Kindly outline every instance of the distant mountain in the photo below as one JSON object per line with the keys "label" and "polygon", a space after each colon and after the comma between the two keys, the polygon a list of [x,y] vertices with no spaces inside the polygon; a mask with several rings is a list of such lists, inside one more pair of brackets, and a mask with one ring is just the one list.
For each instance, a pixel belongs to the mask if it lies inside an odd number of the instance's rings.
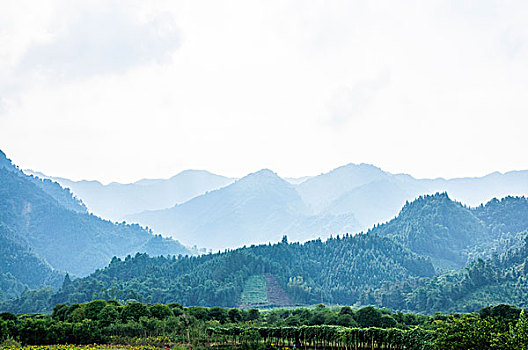
{"label": "distant mountain", "polygon": [[55,177],[50,177],[38,172],[28,170],[27,172],[42,178],[48,178],[70,189],[77,196],[81,198],[91,212],[106,219],[121,221],[125,216],[148,210],[152,210],[168,208],[202,194],[225,186],[232,183],[235,179],[217,175],[201,170],[186,170],[168,179],[145,179],[129,184],[112,183],[104,185],[97,181],[73,181],[65,178]]}
{"label": "distant mountain", "polygon": [[372,182],[386,178],[389,174],[374,166],[366,164],[348,164],[321,175],[310,178],[297,186],[297,189],[302,198],[313,211],[315,213],[321,212],[335,200],[344,194],[354,189]]}
{"label": "distant mountain", "polygon": [[431,193],[430,189],[420,183],[409,176],[403,175],[393,175],[387,174],[383,177],[363,185],[356,187],[349,191],[342,194],[324,208],[323,212],[337,215],[347,213],[353,213],[361,224],[362,229],[369,228],[378,223],[382,223],[394,217],[402,207],[407,199],[411,201],[423,194]]}
{"label": "distant mountain", "polygon": [[[76,182],[61,178],[55,179],[69,188],[84,202],[68,203],[68,199],[74,197],[51,181],[43,181],[36,177],[35,182],[65,206],[78,211],[86,210],[85,204],[93,212],[107,218],[137,222],[150,227],[157,233],[162,233],[180,240],[187,244],[206,248],[223,249],[278,240],[283,233],[295,240],[304,241],[318,237],[327,237],[331,234],[356,233],[393,219],[408,201],[412,201],[422,195],[429,195],[439,192],[446,192],[451,198],[467,205],[477,206],[495,198],[501,198],[511,195],[528,195],[528,171],[516,171],[503,174],[493,173],[483,177],[446,179],[417,179],[407,174],[392,174],[370,164],[349,164],[317,176],[281,179],[274,174],[275,181],[266,183],[265,177],[248,175],[257,181],[239,180],[249,184],[243,187],[233,179],[201,171],[192,170],[184,171],[168,180],[142,180],[132,184],[115,184],[103,185],[95,181],[84,181]],[[461,262],[452,265],[446,261],[445,267],[459,266]]]}
{"label": "distant mountain", "polygon": [[279,240],[282,235],[287,233],[293,240],[304,240],[334,233],[356,232],[359,228],[357,222],[352,214],[337,215],[329,214],[314,216],[293,185],[278,176],[270,170],[265,169],[247,176],[226,187],[202,195],[169,209],[145,212],[127,217],[127,220],[147,225],[157,232],[168,234],[185,243],[217,249],[230,248]]}
{"label": "distant mountain", "polygon": [[10,295],[27,286],[33,288],[43,285],[58,286],[65,271],[79,276],[86,275],[106,265],[115,256],[124,256],[138,252],[147,252],[153,254],[191,254],[188,250],[176,241],[164,239],[137,225],[117,224],[103,220],[87,212],[82,202],[72,197],[71,193],[52,181],[25,175],[1,152],[0,159],[0,289],[4,295]]}
{"label": "distant mountain", "polygon": [[482,177],[476,177],[447,179],[424,179],[419,181],[429,188],[433,192],[447,192],[453,198],[469,206],[478,206],[487,202],[494,198],[502,198],[508,196],[524,196],[528,195],[528,170],[522,171],[513,171],[504,173],[496,172],[490,174]]}
{"label": "distant mountain", "polygon": [[411,201],[422,195],[440,192],[447,192],[451,198],[471,206],[477,206],[487,202],[493,198],[502,198],[508,196],[519,196],[528,195],[528,171],[514,171],[503,174],[496,172],[483,177],[444,179],[417,179],[407,174],[391,174],[371,165],[365,164],[350,164],[311,178],[298,185],[297,189],[303,199],[312,209],[314,214],[324,213],[337,215],[347,213],[353,214],[359,222],[362,229],[367,229],[378,223],[386,222],[396,216],[407,200]]}

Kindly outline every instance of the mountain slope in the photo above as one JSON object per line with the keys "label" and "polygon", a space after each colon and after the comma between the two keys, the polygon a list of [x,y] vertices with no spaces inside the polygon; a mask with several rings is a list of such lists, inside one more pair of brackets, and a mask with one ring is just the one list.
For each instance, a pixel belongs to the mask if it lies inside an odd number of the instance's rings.
{"label": "mountain slope", "polygon": [[[113,256],[122,256],[139,251],[144,251],[157,254],[154,248],[161,249],[148,242],[160,239],[138,225],[116,224],[78,210],[70,210],[69,205],[63,207],[64,199],[68,191],[61,191],[59,184],[45,185],[48,189],[55,188],[51,195],[40,186],[41,180],[25,175],[14,167],[0,167],[0,226],[18,246],[13,254],[26,254],[31,251],[28,257],[43,259],[39,264],[43,264],[56,270],[69,272],[75,275],[86,275],[106,265]],[[171,240],[157,243],[166,246],[165,252],[172,254],[189,254],[188,250],[177,242]],[[33,287],[36,285],[17,278],[25,283]],[[76,203],[71,197],[67,203]],[[37,261],[28,266],[37,267]],[[27,273],[30,274],[34,272],[26,267]],[[47,272],[42,272],[43,279]]]}
{"label": "mountain slope", "polygon": [[229,248],[278,240],[285,232],[295,240],[304,240],[317,237],[328,233],[336,233],[353,232],[357,230],[357,224],[352,214],[339,216],[327,215],[314,217],[297,192],[295,187],[269,170],[262,170],[245,177],[228,186],[205,194],[173,208],[157,211],[150,211],[127,217],[127,219],[149,226],[157,232],[169,234],[185,243],[217,249]]}
{"label": "mountain slope", "polygon": [[27,176],[15,165],[7,157],[4,152],[0,150],[0,169],[4,169],[15,173],[26,178],[37,186],[46,193],[56,200],[59,204],[67,209],[77,212],[83,213],[87,213],[87,209],[83,202],[72,194],[69,189],[61,187],[59,184],[48,179],[35,176]]}
{"label": "mountain slope", "polygon": [[487,306],[506,303],[524,308],[528,307],[528,237],[527,235],[521,246],[516,248],[512,248],[502,255],[493,257],[487,260],[478,259],[462,270],[442,275],[415,285],[405,284],[393,285],[387,289],[378,290],[377,294],[385,296],[378,299],[378,303],[384,307],[430,313],[435,312],[472,312]]}
{"label": "mountain slope", "polygon": [[[231,183],[234,179],[217,175],[201,170],[186,170],[168,179],[145,179],[129,184],[112,183],[104,185],[97,181],[73,181],[68,179],[49,177],[53,180],[70,189],[76,195],[81,198],[92,213],[108,219],[119,221],[127,215],[133,214],[147,210],[152,210],[168,208],[202,194],[225,186]],[[37,172],[28,171],[40,177],[47,177]]]}
{"label": "mountain slope", "polygon": [[391,175],[368,183],[357,187],[341,195],[330,203],[324,210],[325,213],[337,214],[354,213],[363,228],[369,228],[378,223],[382,223],[394,217],[401,209],[405,203],[405,200],[412,200],[423,194],[431,192],[410,176],[400,175]]}
{"label": "mountain slope", "polygon": [[430,257],[437,268],[441,270],[462,268],[469,262],[478,258],[488,258],[495,254],[500,254],[511,248],[521,244],[520,232],[528,229],[528,200],[524,197],[507,197],[499,201],[495,199],[484,205],[474,208],[465,207],[461,203],[451,200],[446,193],[438,193],[434,195],[421,196],[411,203],[407,203],[397,217],[385,224],[372,229],[373,233],[395,239],[417,254]]}
{"label": "mountain slope", "polygon": [[26,288],[36,288],[48,285],[56,288],[60,287],[63,279],[63,275],[56,271],[44,261],[32,252],[28,246],[8,228],[0,223],[0,300],[17,297]]}
{"label": "mountain slope", "polygon": [[320,212],[338,198],[349,191],[372,182],[386,178],[391,175],[374,166],[366,164],[348,164],[321,175],[310,178],[298,185],[297,189],[303,200],[312,209],[314,213]]}
{"label": "mountain slope", "polygon": [[377,234],[389,237],[397,240],[416,253],[431,257],[436,266],[442,268],[461,268],[467,263],[469,256],[469,250],[491,240],[491,236],[483,223],[467,208],[458,203],[451,200],[445,192],[434,195],[422,196],[410,203],[406,204],[398,216],[384,225],[378,226],[372,230]]}

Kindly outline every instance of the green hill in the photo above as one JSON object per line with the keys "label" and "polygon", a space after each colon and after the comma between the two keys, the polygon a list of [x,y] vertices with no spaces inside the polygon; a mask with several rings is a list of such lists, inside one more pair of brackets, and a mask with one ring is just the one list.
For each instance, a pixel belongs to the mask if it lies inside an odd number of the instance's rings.
{"label": "green hill", "polygon": [[[356,303],[363,290],[367,288],[376,288],[390,281],[432,276],[435,270],[428,260],[420,257],[387,238],[363,234],[352,237],[332,238],[325,242],[317,240],[303,244],[282,242],[277,244],[256,246],[197,257],[161,257],[151,258],[143,253],[123,260],[115,258],[107,268],[99,270],[87,277],[75,280],[50,297],[50,309],[53,304],[80,302],[96,299],[133,299],[144,302],[161,303],[177,302],[187,305],[220,306],[236,306],[240,303],[244,289],[254,276],[268,274],[272,276],[287,295],[283,300],[287,298],[294,304],[312,304],[320,302],[348,304]],[[9,310],[16,304],[5,304],[0,307]],[[21,303],[29,296],[24,294]]]}
{"label": "green hill", "polygon": [[520,244],[519,232],[528,228],[528,201],[523,197],[507,197],[500,201],[494,199],[485,205],[475,208],[464,207],[461,203],[451,200],[446,193],[422,196],[410,203],[406,203],[399,215],[388,223],[375,227],[372,232],[381,236],[389,237],[396,240],[417,254],[430,257],[438,271],[463,268],[467,263],[479,258],[489,258],[494,254],[503,253],[510,248]]}

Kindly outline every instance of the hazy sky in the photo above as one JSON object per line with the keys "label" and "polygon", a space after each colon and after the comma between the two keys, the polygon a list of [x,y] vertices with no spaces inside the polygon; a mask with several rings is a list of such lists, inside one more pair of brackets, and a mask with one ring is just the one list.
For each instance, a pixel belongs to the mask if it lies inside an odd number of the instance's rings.
{"label": "hazy sky", "polygon": [[4,0],[0,2],[0,148],[21,167],[35,169],[51,175],[107,181],[131,181],[145,177],[169,177],[186,168],[200,168],[236,177],[263,168],[270,168],[284,176],[314,175],[347,163],[371,163],[391,172],[406,172],[418,177],[448,177],[480,175],[497,170],[528,169],[528,1],[288,1],[284,0],[242,1],[38,1]]}

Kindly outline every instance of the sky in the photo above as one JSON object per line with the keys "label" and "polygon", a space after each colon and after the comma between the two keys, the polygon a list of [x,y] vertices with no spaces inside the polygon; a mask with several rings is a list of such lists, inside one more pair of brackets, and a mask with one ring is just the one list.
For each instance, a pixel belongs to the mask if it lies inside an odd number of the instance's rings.
{"label": "sky", "polygon": [[1,0],[0,5],[0,147],[19,167],[73,179],[130,182],[143,178],[167,178],[185,169],[204,169],[235,178],[266,167],[285,177],[315,175],[349,163],[370,163],[394,173],[409,173],[416,177],[445,177],[480,176],[491,172],[527,169],[528,81],[528,1],[309,1],[305,0],[177,1],[125,1]]}

